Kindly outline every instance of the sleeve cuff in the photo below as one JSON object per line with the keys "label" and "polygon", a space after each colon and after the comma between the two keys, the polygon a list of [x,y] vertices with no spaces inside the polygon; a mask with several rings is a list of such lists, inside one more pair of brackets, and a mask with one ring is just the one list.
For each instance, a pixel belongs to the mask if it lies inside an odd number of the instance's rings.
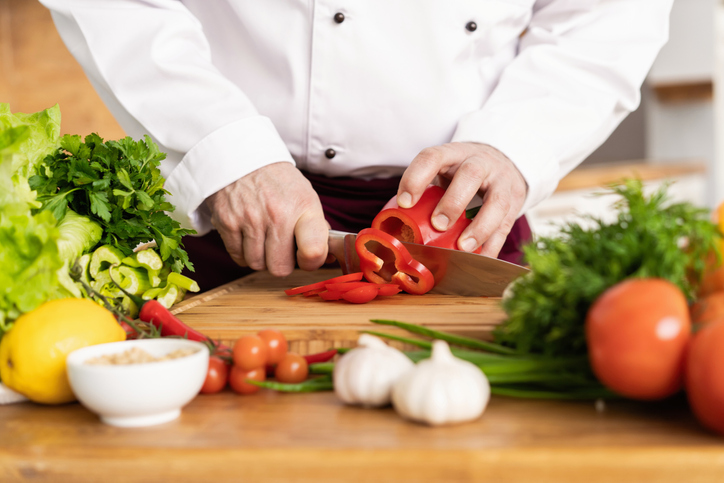
{"label": "sleeve cuff", "polygon": [[201,208],[205,199],[231,183],[252,172],[267,165],[278,162],[288,162],[295,164],[291,155],[269,118],[261,116],[255,116],[230,123],[208,135],[191,148],[166,179],[165,188],[170,194],[169,200],[176,208],[172,215],[184,228],[196,230],[200,236],[212,230],[209,213]]}

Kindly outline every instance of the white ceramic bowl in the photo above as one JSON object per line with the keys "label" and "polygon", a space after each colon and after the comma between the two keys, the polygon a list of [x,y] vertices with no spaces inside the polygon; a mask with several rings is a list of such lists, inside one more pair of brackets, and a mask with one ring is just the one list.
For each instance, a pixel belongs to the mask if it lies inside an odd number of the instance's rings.
{"label": "white ceramic bowl", "polygon": [[[100,416],[101,420],[109,425],[128,427],[147,426],[171,421],[179,416],[182,408],[197,395],[204,382],[208,368],[209,352],[207,346],[199,342],[168,338],[125,341],[89,346],[74,351],[67,356],[67,372],[73,392],[83,405]],[[158,358],[179,349],[195,348],[200,350],[190,355],[165,361],[119,365],[100,365],[84,363],[91,358],[124,352],[135,346]]]}

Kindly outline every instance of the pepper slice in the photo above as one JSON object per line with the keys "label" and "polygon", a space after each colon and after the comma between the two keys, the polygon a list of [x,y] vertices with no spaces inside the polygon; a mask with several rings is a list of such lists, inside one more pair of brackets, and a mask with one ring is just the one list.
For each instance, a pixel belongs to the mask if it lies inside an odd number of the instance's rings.
{"label": "pepper slice", "polygon": [[309,291],[321,289],[325,289],[325,285],[330,283],[351,282],[358,281],[363,278],[363,272],[357,272],[336,277],[326,280],[307,285],[285,290],[285,295],[291,296],[304,293]]}
{"label": "pepper slice", "polygon": [[372,228],[365,228],[358,233],[355,243],[355,248],[360,260],[360,267],[366,279],[371,282],[381,284],[396,283],[404,290],[411,294],[424,294],[433,288],[435,282],[432,273],[421,263],[413,259],[406,247],[395,237],[378,229]]}
{"label": "pepper slice", "polygon": [[[417,203],[412,208],[400,208],[394,196],[375,217],[372,222],[371,227],[390,234],[401,241],[453,249],[459,249],[457,242],[464,229],[472,222],[464,213],[445,231],[439,231],[433,227],[431,220],[433,211],[443,197],[445,190],[439,186],[429,185],[426,189]],[[482,252],[482,245],[473,252],[478,253]]]}

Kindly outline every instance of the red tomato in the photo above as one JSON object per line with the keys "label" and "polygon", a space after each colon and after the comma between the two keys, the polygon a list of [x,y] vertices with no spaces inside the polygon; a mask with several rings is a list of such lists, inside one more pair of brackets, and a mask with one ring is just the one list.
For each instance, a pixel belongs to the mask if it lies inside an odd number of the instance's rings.
{"label": "red tomato", "polygon": [[341,298],[349,302],[354,303],[366,303],[372,300],[377,297],[379,291],[378,287],[374,284],[369,284],[369,285],[356,288],[341,294]]}
{"label": "red tomato", "polygon": [[308,373],[308,363],[303,357],[295,353],[287,353],[285,357],[278,364],[275,371],[275,377],[279,382],[290,383],[298,383],[306,380]]}
{"label": "red tomato", "polygon": [[261,388],[245,381],[249,379],[257,381],[264,381],[266,377],[266,372],[264,367],[257,368],[250,371],[246,371],[236,366],[232,366],[229,376],[229,384],[234,392],[241,394],[252,394],[257,392]]}
{"label": "red tomato", "polygon": [[233,360],[234,366],[238,366],[241,370],[248,371],[257,368],[262,367],[266,364],[267,354],[267,343],[260,337],[256,335],[247,335],[239,338],[235,343],[233,349]]}
{"label": "red tomato", "polygon": [[266,343],[267,353],[266,365],[272,365],[277,364],[286,354],[288,350],[288,344],[286,339],[280,331],[273,329],[264,329],[256,334]]}
{"label": "red tomato", "polygon": [[596,376],[608,388],[626,397],[644,400],[657,400],[671,395],[681,389],[686,349],[692,330],[686,297],[675,285],[664,279],[646,279],[629,279],[611,287],[596,300],[588,312],[586,320],[586,337],[591,365]]}
{"label": "red tomato", "polygon": [[686,365],[686,390],[689,403],[697,419],[706,427],[721,434],[724,434],[724,379],[724,324],[724,319],[719,319],[706,325],[693,336],[689,349]]}
{"label": "red tomato", "polygon": [[724,317],[724,291],[718,291],[710,294],[695,301],[690,308],[691,319],[693,324],[701,324],[715,320]]}
{"label": "red tomato", "polygon": [[209,358],[209,364],[206,378],[200,392],[203,394],[211,394],[219,392],[225,387],[228,381],[229,371],[229,366],[225,361],[218,357],[213,356]]}

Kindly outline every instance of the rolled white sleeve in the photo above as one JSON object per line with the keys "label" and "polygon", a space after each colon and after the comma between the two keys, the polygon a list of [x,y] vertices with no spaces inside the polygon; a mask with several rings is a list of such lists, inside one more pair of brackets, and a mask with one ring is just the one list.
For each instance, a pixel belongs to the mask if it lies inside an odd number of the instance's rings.
{"label": "rolled white sleeve", "polygon": [[485,143],[497,148],[514,162],[527,182],[529,190],[521,214],[551,195],[562,178],[581,162],[607,138],[615,128],[640,103],[640,88],[657,54],[668,38],[668,19],[673,0],[610,0],[573,2],[565,0],[537,1],[528,30],[521,38],[518,56],[503,72],[498,84],[481,109],[464,116],[458,125],[452,141]]}
{"label": "rolled white sleeve", "polygon": [[230,183],[259,168],[280,161],[294,163],[291,155],[269,118],[259,114],[244,92],[213,65],[209,46],[200,23],[180,2],[171,0],[41,0],[51,11],[58,30],[67,46],[82,66],[97,91],[126,132],[137,139],[148,132],[168,155],[161,168],[176,211],[173,215],[184,227],[196,229],[201,235],[210,230],[211,225],[198,210],[204,199]]}

